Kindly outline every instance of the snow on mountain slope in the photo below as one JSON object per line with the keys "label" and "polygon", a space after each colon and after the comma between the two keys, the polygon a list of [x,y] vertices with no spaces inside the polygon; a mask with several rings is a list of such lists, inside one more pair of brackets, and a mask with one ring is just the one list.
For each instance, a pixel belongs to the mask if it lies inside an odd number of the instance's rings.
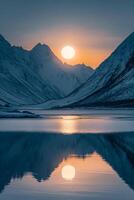
{"label": "snow on mountain slope", "polygon": [[134,100],[134,33],[132,33],[103,63],[98,67],[94,73],[88,80],[88,81],[79,88],[74,91],[70,96],[62,100],[56,101],[50,101],[45,104],[40,106],[45,108],[58,107],[69,106],[67,105],[76,106],[89,106],[92,104],[110,102],[120,101],[124,100],[128,101],[130,100]]}
{"label": "snow on mountain slope", "polygon": [[121,101],[129,101],[134,100],[134,54],[131,60],[130,58],[130,60],[126,66],[126,68],[118,77],[109,88],[106,88],[106,89],[100,96],[98,100],[101,101],[105,99],[105,103],[107,100],[108,102]]}
{"label": "snow on mountain slope", "polygon": [[[31,62],[27,59],[26,58],[27,53],[23,49],[20,58],[16,52],[20,53],[20,49],[15,47],[14,47],[9,46],[6,51],[4,45],[4,53],[3,55],[3,51],[0,51],[1,58],[0,59],[0,83],[1,81],[0,88],[0,98],[6,102],[6,103],[15,104],[29,104],[40,103],[47,99],[46,89],[46,85],[41,81],[39,76],[36,75],[34,71],[30,70],[30,66]],[[54,89],[49,88],[50,92]],[[40,91],[42,87],[43,91]]]}
{"label": "snow on mountain slope", "polygon": [[[81,105],[85,104],[97,102],[108,102],[125,101],[134,100],[134,33],[133,33],[123,42],[111,56],[110,58],[109,58],[100,66],[101,70],[105,69],[106,67],[109,68],[110,74],[108,75],[104,75],[104,77],[102,81],[100,81],[98,86],[96,90],[83,101],[80,102]],[[103,82],[104,79],[104,84]]]}
{"label": "snow on mountain slope", "polygon": [[[93,72],[92,69],[81,65],[81,71],[83,67],[83,74],[78,73],[72,69],[73,74],[70,69],[69,70],[63,69],[67,67],[56,57],[48,46],[39,44],[34,47],[31,51],[24,50],[23,48],[19,47],[11,46],[0,34],[0,95],[0,101],[5,104],[22,105],[37,104],[42,103],[51,99],[56,99],[63,98],[86,81]],[[66,68],[71,68],[69,66]],[[78,69],[79,72],[79,66]]]}

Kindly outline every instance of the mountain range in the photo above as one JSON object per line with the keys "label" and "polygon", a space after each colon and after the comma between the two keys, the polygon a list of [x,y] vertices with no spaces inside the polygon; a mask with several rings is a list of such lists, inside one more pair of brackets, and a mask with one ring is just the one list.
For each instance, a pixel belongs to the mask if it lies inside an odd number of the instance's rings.
{"label": "mountain range", "polygon": [[38,43],[30,52],[20,47],[11,46],[1,35],[0,37],[0,79],[1,83],[0,88],[0,105],[18,105],[20,106],[25,105],[43,108],[66,107],[82,106],[111,105],[134,105],[134,32],[124,40],[117,48],[95,71],[91,68],[84,65],[71,66],[64,64],[58,59],[47,45]]}
{"label": "mountain range", "polygon": [[0,96],[0,105],[33,105],[41,103],[53,99],[57,99],[62,98],[68,95],[72,92],[87,80],[91,76],[94,71],[92,68],[83,64],[79,64],[74,66],[67,65],[62,63],[54,54],[48,46],[44,44],[38,44],[30,51],[26,50],[21,47],[12,46],[4,37],[0,35]]}

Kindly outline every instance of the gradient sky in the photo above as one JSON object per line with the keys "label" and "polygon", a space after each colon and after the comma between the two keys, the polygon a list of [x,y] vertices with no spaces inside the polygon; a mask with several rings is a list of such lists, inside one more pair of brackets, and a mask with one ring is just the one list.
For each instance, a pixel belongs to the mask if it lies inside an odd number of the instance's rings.
{"label": "gradient sky", "polygon": [[95,67],[107,57],[116,47],[124,38],[134,31],[134,0],[0,0],[0,33],[8,39],[11,43],[17,45],[25,47],[23,48],[31,49],[36,43],[40,42],[48,44],[52,49],[56,55],[64,61],[61,57],[60,52],[61,48],[67,44],[73,45],[76,50],[76,57],[72,59],[69,63],[71,64],[80,63],[84,63]]}

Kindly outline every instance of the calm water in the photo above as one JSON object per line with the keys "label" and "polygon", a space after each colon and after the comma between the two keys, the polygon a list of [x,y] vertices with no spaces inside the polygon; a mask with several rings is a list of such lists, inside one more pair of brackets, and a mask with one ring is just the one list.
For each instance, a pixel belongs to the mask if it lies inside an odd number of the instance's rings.
{"label": "calm water", "polygon": [[45,119],[37,120],[15,120],[0,120],[0,200],[54,200],[109,200],[134,200],[134,136],[133,113],[132,111],[112,112],[110,114],[102,111],[100,113],[94,112],[80,112],[82,113],[75,112],[72,114],[68,111],[61,113],[59,111],[55,113],[54,111],[46,114],[43,110],[42,115]]}
{"label": "calm water", "polygon": [[75,133],[98,133],[121,132],[134,131],[134,110],[127,110],[122,110],[69,110],[54,110],[48,111],[36,110],[32,111],[34,112],[41,115],[42,119],[6,119],[0,120],[0,131],[29,131],[33,132],[38,131],[53,132],[70,134]]}

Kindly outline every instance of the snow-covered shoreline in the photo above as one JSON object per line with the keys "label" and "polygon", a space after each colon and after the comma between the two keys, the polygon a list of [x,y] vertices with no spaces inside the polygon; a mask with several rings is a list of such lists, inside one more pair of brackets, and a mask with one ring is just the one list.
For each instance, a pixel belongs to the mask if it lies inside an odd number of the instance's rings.
{"label": "snow-covered shoreline", "polygon": [[0,111],[0,118],[37,118],[41,117],[37,114],[31,113],[33,112],[26,111],[22,111],[14,110],[7,108],[8,109],[4,108],[1,108]]}

